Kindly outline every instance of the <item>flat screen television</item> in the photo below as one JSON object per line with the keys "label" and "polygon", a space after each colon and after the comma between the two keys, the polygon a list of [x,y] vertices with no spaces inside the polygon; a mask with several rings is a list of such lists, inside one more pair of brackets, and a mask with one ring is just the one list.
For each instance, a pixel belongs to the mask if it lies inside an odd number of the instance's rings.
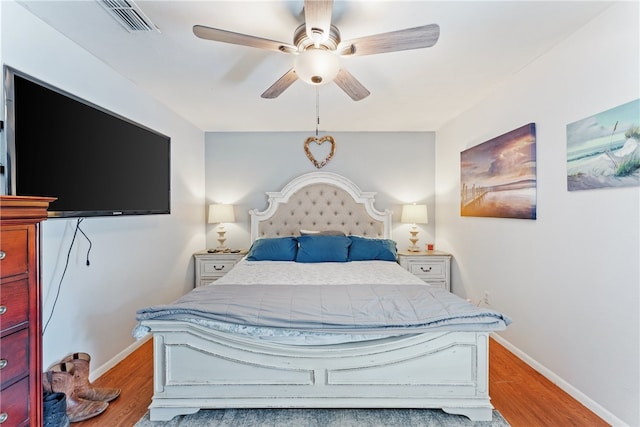
{"label": "flat screen television", "polygon": [[5,128],[8,166],[5,178],[6,194],[29,196],[50,196],[58,198],[49,207],[49,217],[73,217],[166,214],[170,213],[170,138],[164,135],[15,70],[5,66],[5,94],[7,121]]}

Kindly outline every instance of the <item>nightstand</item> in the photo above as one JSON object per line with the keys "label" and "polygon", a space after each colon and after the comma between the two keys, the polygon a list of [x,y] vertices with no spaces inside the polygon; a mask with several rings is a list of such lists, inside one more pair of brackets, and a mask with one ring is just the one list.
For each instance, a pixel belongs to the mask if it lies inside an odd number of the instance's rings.
{"label": "nightstand", "polygon": [[447,253],[439,251],[424,251],[418,252],[398,251],[398,262],[401,266],[427,283],[431,285],[440,287],[450,292],[450,269],[451,255]]}
{"label": "nightstand", "polygon": [[195,287],[203,286],[212,282],[223,276],[239,261],[247,254],[247,250],[236,253],[225,252],[211,253],[206,251],[202,251],[194,254],[195,262]]}

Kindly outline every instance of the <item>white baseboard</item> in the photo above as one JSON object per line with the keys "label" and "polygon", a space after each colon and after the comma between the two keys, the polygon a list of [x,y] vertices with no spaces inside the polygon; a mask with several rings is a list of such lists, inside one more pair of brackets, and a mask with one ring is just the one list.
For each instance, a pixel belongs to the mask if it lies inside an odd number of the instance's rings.
{"label": "white baseboard", "polygon": [[95,369],[93,369],[89,376],[90,381],[93,381],[98,378],[111,369],[123,360],[132,353],[143,344],[147,341],[152,338],[151,333],[143,338],[137,340],[104,364]]}
{"label": "white baseboard", "polygon": [[624,427],[628,425],[596,402],[567,382],[559,376],[532,358],[515,346],[497,334],[493,333],[490,336],[510,351],[520,359],[560,388],[583,405],[614,427]]}

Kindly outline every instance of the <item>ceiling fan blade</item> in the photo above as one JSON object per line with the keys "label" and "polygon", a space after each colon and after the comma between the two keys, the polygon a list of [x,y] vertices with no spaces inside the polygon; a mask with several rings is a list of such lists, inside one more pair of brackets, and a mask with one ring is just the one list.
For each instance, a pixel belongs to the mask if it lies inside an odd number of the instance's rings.
{"label": "ceiling fan blade", "polygon": [[298,77],[293,68],[292,68],[279,79],[260,96],[263,98],[272,99],[277,97],[296,81]]}
{"label": "ceiling fan blade", "polygon": [[295,46],[289,44],[271,40],[234,32],[198,25],[193,25],[193,32],[198,38],[209,40],[245,46],[270,50],[287,53],[291,53],[297,51]]}
{"label": "ceiling fan blade", "polygon": [[317,38],[318,43],[328,40],[330,32],[333,4],[333,0],[305,0],[304,5],[306,32],[309,38],[315,42]]}
{"label": "ceiling fan blade", "polygon": [[440,33],[440,28],[436,23],[422,26],[358,38],[342,42],[338,48],[338,52],[342,55],[368,55],[415,49],[426,48],[435,45],[438,40]]}
{"label": "ceiling fan blade", "polygon": [[353,75],[346,70],[347,69],[342,68],[334,80],[335,83],[355,101],[361,100],[367,97],[370,93]]}

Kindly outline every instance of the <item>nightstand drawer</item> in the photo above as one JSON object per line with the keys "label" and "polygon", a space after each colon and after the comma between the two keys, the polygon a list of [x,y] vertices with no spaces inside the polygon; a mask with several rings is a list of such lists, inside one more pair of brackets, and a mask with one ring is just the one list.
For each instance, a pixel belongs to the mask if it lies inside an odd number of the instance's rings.
{"label": "nightstand drawer", "polygon": [[234,266],[236,262],[232,261],[224,260],[206,260],[201,263],[200,268],[200,275],[210,277],[221,277],[225,274]]}
{"label": "nightstand drawer", "polygon": [[195,260],[195,286],[197,287],[206,285],[220,278],[230,271],[234,266],[238,262],[246,255],[246,251],[215,253],[204,251],[194,254]]}
{"label": "nightstand drawer", "polygon": [[426,279],[442,280],[446,279],[446,266],[444,262],[440,261],[436,261],[434,262],[415,262],[409,264],[409,271],[413,274],[423,279],[428,280]]}
{"label": "nightstand drawer", "polygon": [[198,287],[209,285],[211,284],[221,277],[223,276],[218,276],[220,277],[213,277],[203,278],[195,285]]}
{"label": "nightstand drawer", "polygon": [[450,277],[451,254],[439,251],[418,252],[398,251],[398,263],[408,271],[430,285],[439,287],[450,292],[451,288]]}

